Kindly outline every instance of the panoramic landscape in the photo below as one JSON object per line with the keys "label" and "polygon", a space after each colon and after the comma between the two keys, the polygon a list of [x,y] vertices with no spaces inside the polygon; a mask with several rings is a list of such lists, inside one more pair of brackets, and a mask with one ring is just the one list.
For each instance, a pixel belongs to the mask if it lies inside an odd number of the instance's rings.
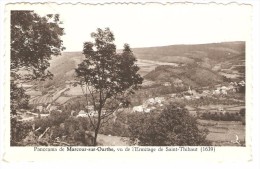
{"label": "panoramic landscape", "polygon": [[183,44],[161,45],[146,47],[134,47],[126,43],[122,46],[116,46],[117,32],[108,27],[95,28],[92,32],[86,32],[92,36],[86,39],[78,51],[68,51],[61,37],[66,34],[66,27],[63,27],[60,18],[63,14],[41,16],[32,11],[11,11],[11,110],[10,114],[11,126],[10,146],[17,146],[246,146],[246,108],[245,103],[246,89],[246,56],[246,42],[242,40],[194,44]]}

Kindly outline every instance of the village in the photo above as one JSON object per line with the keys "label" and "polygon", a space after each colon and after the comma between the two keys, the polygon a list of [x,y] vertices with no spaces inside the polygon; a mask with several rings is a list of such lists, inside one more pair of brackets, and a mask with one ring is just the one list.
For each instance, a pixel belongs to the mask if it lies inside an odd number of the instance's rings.
{"label": "village", "polygon": [[[149,98],[143,101],[141,105],[126,108],[127,112],[138,113],[151,113],[160,112],[165,106],[171,102],[183,102],[188,103],[189,101],[206,99],[213,98],[226,98],[229,94],[238,92],[240,87],[245,87],[245,83],[243,80],[239,82],[231,82],[227,85],[217,85],[213,88],[211,90],[206,87],[198,89],[192,89],[189,85],[189,89],[186,91],[175,93],[170,93],[163,96]],[[61,107],[65,105],[67,101],[74,98],[74,97],[82,95],[82,89],[84,93],[85,86],[75,85],[78,81],[73,80],[71,81],[66,81],[66,85],[63,89],[55,91],[50,91],[48,94],[42,95],[38,92],[31,92],[32,85],[23,85],[23,87],[27,89],[27,93],[31,95],[30,103],[33,107],[31,111],[27,111],[22,113],[18,112],[20,116],[20,120],[23,121],[33,120],[34,118],[39,116],[44,117],[48,116],[52,111],[56,111],[62,113]],[[92,104],[84,107],[84,109],[76,110],[71,110],[71,116],[82,117],[97,117],[97,112]],[[225,113],[227,110],[223,106],[219,106],[212,108],[202,108],[186,105],[186,107],[192,114],[197,115],[197,111],[210,110],[210,112],[221,112]],[[172,85],[177,86],[183,86],[183,84],[179,79],[174,83],[166,82],[161,84],[161,86],[168,87]],[[106,114],[106,110],[103,110],[102,114]],[[113,112],[114,120],[116,120],[116,116]],[[144,84],[145,87],[148,84]]]}

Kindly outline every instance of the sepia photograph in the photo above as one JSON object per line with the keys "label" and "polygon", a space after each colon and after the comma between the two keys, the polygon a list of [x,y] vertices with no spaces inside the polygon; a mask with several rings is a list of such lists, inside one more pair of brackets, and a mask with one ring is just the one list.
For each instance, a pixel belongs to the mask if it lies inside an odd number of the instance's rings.
{"label": "sepia photograph", "polygon": [[137,4],[70,5],[66,4],[59,5],[50,3],[49,5],[37,4],[22,8],[18,5],[9,11],[10,50],[10,111],[7,119],[10,119],[10,147],[63,146],[198,146],[247,147],[248,121],[248,83],[247,62],[249,57],[247,51],[251,27],[251,5],[240,5],[235,3],[227,5],[219,4],[207,4],[175,3],[164,5],[155,3]]}

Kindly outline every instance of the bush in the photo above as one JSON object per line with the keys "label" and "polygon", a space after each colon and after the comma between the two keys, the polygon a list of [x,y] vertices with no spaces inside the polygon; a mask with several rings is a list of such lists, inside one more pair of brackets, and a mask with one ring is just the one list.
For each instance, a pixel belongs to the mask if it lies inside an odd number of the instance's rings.
{"label": "bush", "polygon": [[80,142],[84,145],[85,143],[85,131],[83,130],[77,130],[75,131],[74,132],[73,137],[75,141]]}
{"label": "bush", "polygon": [[24,122],[18,121],[16,117],[11,118],[11,142],[11,146],[17,146],[19,145],[19,141],[20,143],[27,135],[32,129],[32,124],[29,122]]}
{"label": "bush", "polygon": [[56,137],[62,138],[62,136],[66,135],[66,133],[65,129],[60,126],[53,126],[51,129],[53,133],[52,134],[52,139],[58,138]]}
{"label": "bush", "polygon": [[139,145],[146,146],[193,146],[210,145],[210,142],[206,140],[207,130],[202,130],[198,128],[198,124],[195,117],[190,115],[187,109],[179,105],[173,104],[168,106],[160,113],[142,114],[138,114],[138,116],[133,115],[129,120],[130,125],[129,128],[131,135],[132,140],[139,139]]}
{"label": "bush", "polygon": [[35,119],[34,124],[35,122],[35,128],[41,127],[40,132],[44,132],[44,131],[47,127],[58,126],[62,123],[64,123],[64,122],[68,117],[69,119],[69,114],[71,113],[67,112],[62,112],[56,111],[52,111],[49,116],[41,118],[39,118]]}
{"label": "bush", "polygon": [[74,143],[72,144],[83,145],[85,146],[94,145],[90,143],[91,141],[90,135],[87,139],[86,136],[86,131],[91,131],[92,129],[92,127],[90,123],[88,118],[86,117],[78,117],[80,118],[73,117],[69,117],[69,118],[65,120],[64,125],[65,130],[68,137],[68,139],[72,139]]}

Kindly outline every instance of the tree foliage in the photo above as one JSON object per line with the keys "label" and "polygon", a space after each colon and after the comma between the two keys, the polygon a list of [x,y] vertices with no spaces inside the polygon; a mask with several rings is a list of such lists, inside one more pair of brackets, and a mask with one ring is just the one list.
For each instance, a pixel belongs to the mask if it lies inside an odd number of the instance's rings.
{"label": "tree foliage", "polygon": [[[84,42],[83,54],[85,55],[85,60],[80,64],[76,70],[77,77],[80,79],[80,84],[85,85],[86,89],[85,95],[87,100],[87,104],[89,103],[94,106],[94,110],[97,111],[97,117],[92,120],[93,129],[95,132],[95,145],[98,132],[103,123],[105,123],[107,118],[119,108],[119,105],[123,106],[127,106],[128,102],[125,98],[131,94],[140,87],[143,79],[138,73],[139,67],[135,64],[136,60],[133,54],[129,45],[125,43],[124,48],[122,53],[116,53],[116,46],[114,43],[114,35],[109,28],[102,29],[98,28],[97,31],[91,34],[91,37],[94,38],[94,42]],[[106,108],[106,112],[101,113],[104,107]]]}
{"label": "tree foliage", "polygon": [[46,72],[46,69],[50,66],[49,61],[52,55],[59,55],[62,49],[64,49],[63,44],[61,37],[64,33],[63,28],[60,27],[59,14],[54,15],[50,14],[44,17],[42,17],[32,11],[11,11],[11,60],[11,71],[17,71],[23,68],[24,69],[33,72],[31,78],[35,79],[40,77],[43,78],[50,74],[50,72]]}
{"label": "tree foliage", "polygon": [[137,117],[129,119],[129,124],[130,122],[129,129],[132,136],[132,140],[138,139],[140,145],[145,146],[194,146],[211,145],[206,139],[207,131],[199,129],[198,124],[195,117],[191,116],[188,111],[182,106],[175,104],[171,104],[166,107],[160,114],[143,114]]}

